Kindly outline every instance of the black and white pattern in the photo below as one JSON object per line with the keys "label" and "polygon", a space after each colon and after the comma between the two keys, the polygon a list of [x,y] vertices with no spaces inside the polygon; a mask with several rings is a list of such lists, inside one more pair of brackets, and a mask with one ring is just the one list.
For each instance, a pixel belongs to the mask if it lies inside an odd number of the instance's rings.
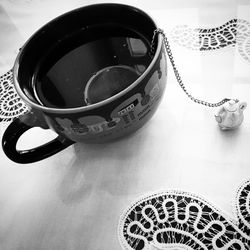
{"label": "black and white pattern", "polygon": [[120,243],[123,249],[130,250],[144,250],[149,249],[150,244],[157,246],[161,249],[170,248],[203,250],[212,249],[236,249],[250,249],[250,181],[246,181],[240,188],[237,194],[236,207],[238,221],[234,221],[218,209],[197,195],[178,191],[171,191],[161,192],[146,196],[140,199],[128,208],[120,219],[118,231]]}
{"label": "black and white pattern", "polygon": [[17,94],[14,88],[13,82],[13,78],[12,69],[2,76],[0,76],[0,122],[9,122],[13,120],[15,118],[27,112],[28,110],[27,106],[24,103]]}
{"label": "black and white pattern", "polygon": [[[250,182],[248,179],[239,189],[237,193],[236,200],[236,213],[238,218],[239,224],[239,229],[244,232],[248,235],[250,236]],[[249,247],[250,249],[250,245],[249,243]]]}
{"label": "black and white pattern", "polygon": [[229,46],[236,46],[239,53],[243,59],[250,63],[250,22],[242,19],[233,19],[218,27],[214,28],[193,28],[187,25],[183,25],[177,26],[171,31],[171,37],[173,41],[180,45],[193,50],[207,51],[216,50]]}

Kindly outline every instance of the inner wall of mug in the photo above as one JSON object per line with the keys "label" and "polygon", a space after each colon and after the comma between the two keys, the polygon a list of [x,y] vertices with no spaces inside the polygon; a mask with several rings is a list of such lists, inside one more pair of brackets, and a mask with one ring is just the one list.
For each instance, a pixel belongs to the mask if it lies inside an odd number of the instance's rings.
{"label": "inner wall of mug", "polygon": [[[40,105],[41,104],[38,100],[37,95],[34,91],[33,83],[36,70],[39,69],[38,65],[43,65],[44,62],[43,70],[46,71],[50,66],[49,61],[44,59],[47,54],[52,57],[55,57],[59,54],[55,52],[60,50],[60,43],[58,43],[61,39],[76,33],[80,34],[78,45],[76,40],[74,46],[81,45],[84,41],[85,37],[89,39],[90,35],[94,39],[104,35],[97,32],[92,32],[92,34],[86,34],[87,30],[91,27],[105,24],[110,25],[115,24],[117,31],[119,31],[121,27],[125,27],[136,32],[137,33],[150,43],[152,39],[153,32],[156,28],[155,24],[149,16],[142,11],[130,6],[115,4],[98,4],[81,8],[67,13],[53,20],[35,33],[26,43],[20,53],[15,66],[18,66],[18,70],[16,78],[19,86],[24,95],[32,102]],[[68,45],[67,43],[62,43],[64,51]],[[109,28],[103,32],[111,32]],[[88,60],[85,65],[88,66]]]}

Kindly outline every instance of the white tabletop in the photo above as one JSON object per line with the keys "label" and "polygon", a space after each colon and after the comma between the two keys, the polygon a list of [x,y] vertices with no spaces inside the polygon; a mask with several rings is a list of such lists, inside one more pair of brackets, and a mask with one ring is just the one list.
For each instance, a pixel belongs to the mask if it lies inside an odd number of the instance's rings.
{"label": "white tabletop", "polygon": [[[0,148],[0,250],[52,250],[56,249],[65,250],[85,249],[92,250],[100,249],[105,250],[121,249],[117,236],[117,226],[121,214],[138,196],[159,190],[182,190],[198,194],[234,218],[232,207],[237,187],[250,176],[250,107],[244,111],[245,119],[241,127],[237,130],[224,132],[220,130],[214,118],[216,110],[196,104],[188,99],[176,82],[172,69],[168,63],[168,75],[166,91],[158,110],[151,120],[136,133],[116,142],[102,145],[89,145],[77,143],[52,157],[33,164],[17,164],[9,160]],[[243,56],[238,46],[228,46],[210,51],[202,51],[183,46],[173,39],[172,30],[178,25],[186,25],[192,30],[196,28],[213,28],[221,26],[236,17],[250,22],[250,1],[209,0],[205,1],[194,0],[190,1],[136,1],[116,1],[136,6],[148,12],[169,37],[176,63],[188,90],[195,96],[215,103],[225,97],[236,98],[250,103],[250,52],[248,39],[248,58]],[[12,66],[18,50],[29,36],[42,25],[56,16],[74,8],[101,1],[87,1],[1,0],[0,7],[0,75],[6,73]],[[20,147],[29,147],[43,142],[54,136],[53,132],[36,128],[25,134],[19,143]],[[0,123],[2,134],[8,124]],[[33,142],[34,134],[38,140]]]}

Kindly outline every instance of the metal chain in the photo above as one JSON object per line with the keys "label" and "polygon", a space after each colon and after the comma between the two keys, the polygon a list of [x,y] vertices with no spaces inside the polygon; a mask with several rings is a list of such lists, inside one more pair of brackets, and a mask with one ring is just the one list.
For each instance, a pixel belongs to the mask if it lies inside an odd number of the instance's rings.
{"label": "metal chain", "polygon": [[[163,30],[159,28],[155,30],[154,31],[154,32],[151,45],[151,53],[152,55],[154,51],[155,37],[157,34],[161,34],[163,38],[163,41],[167,54],[172,65],[173,70],[178,83],[185,93],[190,99],[196,103],[206,106],[211,107],[218,107],[222,105],[232,99],[226,98],[225,98],[219,102],[215,103],[211,103],[194,97],[187,91],[185,86],[183,82],[176,66],[168,40]],[[239,100],[234,100],[237,101]]]}

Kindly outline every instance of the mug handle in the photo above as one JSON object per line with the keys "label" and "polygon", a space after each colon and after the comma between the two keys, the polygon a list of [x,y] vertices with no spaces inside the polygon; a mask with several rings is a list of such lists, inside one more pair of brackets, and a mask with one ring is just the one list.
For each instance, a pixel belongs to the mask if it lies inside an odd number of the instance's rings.
{"label": "mug handle", "polygon": [[[17,163],[31,163],[39,161],[53,155],[62,150],[73,144],[74,142],[70,140],[59,135],[51,141],[42,145],[31,149],[25,150],[17,150],[16,146],[19,139],[23,133],[37,125],[29,125],[23,122],[20,118],[16,118],[7,128],[4,133],[2,139],[2,146],[3,150],[9,159]],[[30,113],[28,113],[23,116],[30,116]]]}

